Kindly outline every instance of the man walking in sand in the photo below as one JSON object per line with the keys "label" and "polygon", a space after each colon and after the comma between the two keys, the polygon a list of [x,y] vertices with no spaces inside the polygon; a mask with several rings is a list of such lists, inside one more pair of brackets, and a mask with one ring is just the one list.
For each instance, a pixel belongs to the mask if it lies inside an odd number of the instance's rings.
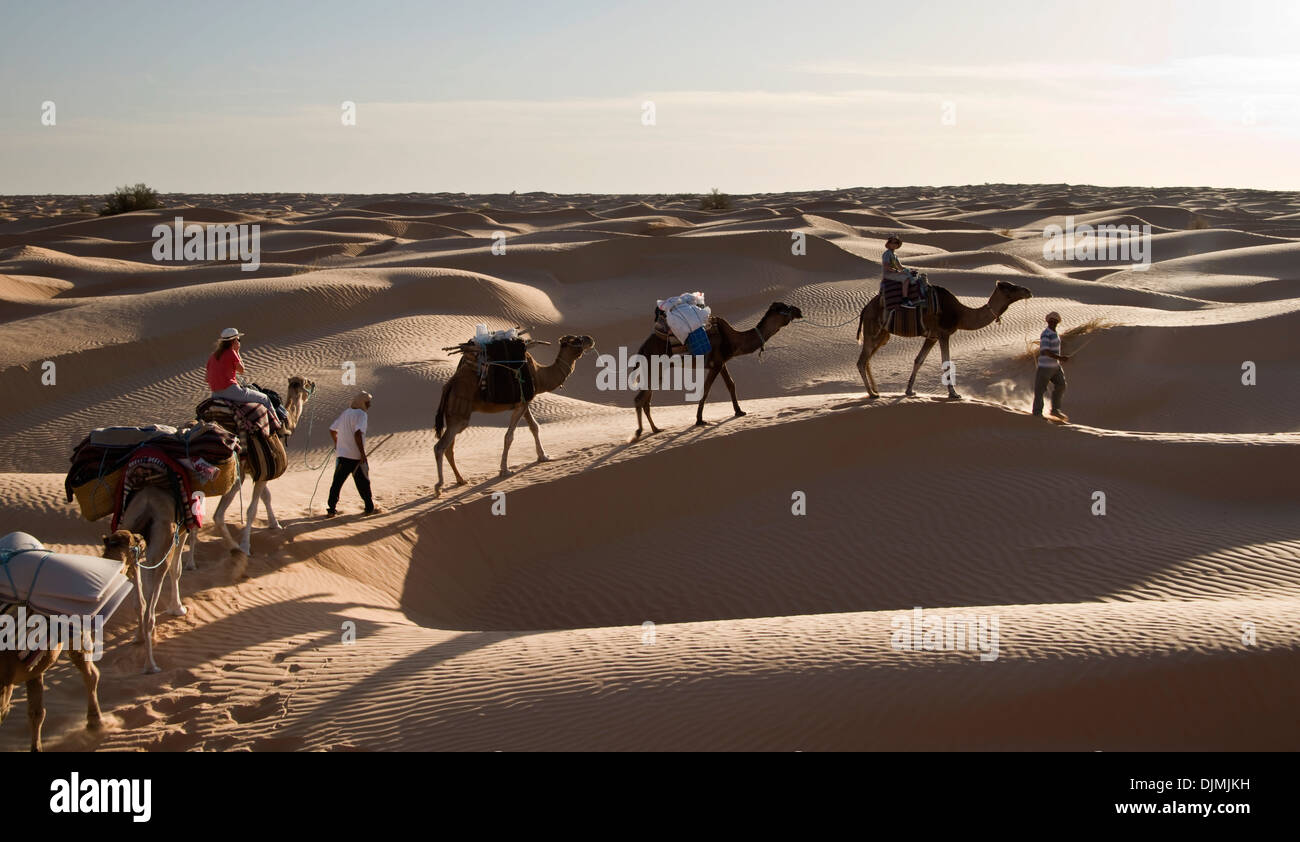
{"label": "man walking in sand", "polygon": [[1049,383],[1053,386],[1050,402],[1051,406],[1050,415],[1063,421],[1068,421],[1068,417],[1061,408],[1067,384],[1061,363],[1068,361],[1071,357],[1061,354],[1061,340],[1056,328],[1061,320],[1059,313],[1053,311],[1046,314],[1045,319],[1047,326],[1040,336],[1032,411],[1033,416],[1041,417],[1044,403],[1044,394]]}
{"label": "man walking in sand", "polygon": [[372,395],[362,390],[354,396],[349,409],[343,411],[330,428],[331,436],[336,446],[336,466],[328,498],[326,517],[334,517],[337,513],[337,505],[342,486],[350,474],[353,478],[357,489],[365,505],[364,513],[368,515],[382,512],[374,505],[369,480],[369,469],[365,446],[365,435],[368,424],[368,411],[372,402]]}

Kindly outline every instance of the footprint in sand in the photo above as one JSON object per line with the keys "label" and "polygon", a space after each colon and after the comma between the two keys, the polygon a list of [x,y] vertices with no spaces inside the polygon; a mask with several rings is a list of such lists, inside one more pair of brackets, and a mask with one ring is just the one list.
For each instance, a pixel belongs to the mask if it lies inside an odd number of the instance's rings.
{"label": "footprint in sand", "polygon": [[245,724],[285,713],[286,709],[285,697],[279,693],[273,693],[254,703],[232,706],[229,712],[232,718],[238,723]]}

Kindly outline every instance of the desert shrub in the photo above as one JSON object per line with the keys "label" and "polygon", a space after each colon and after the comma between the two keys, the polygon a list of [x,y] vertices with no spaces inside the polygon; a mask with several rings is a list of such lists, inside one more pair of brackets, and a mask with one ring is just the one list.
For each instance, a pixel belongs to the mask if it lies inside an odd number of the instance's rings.
{"label": "desert shrub", "polygon": [[160,200],[157,192],[143,183],[137,183],[136,185],[119,187],[116,191],[107,197],[104,207],[100,210],[99,215],[104,216],[113,215],[141,210],[162,208],[163,204]]}
{"label": "desert shrub", "polygon": [[713,188],[711,192],[701,197],[700,204],[700,209],[705,210],[715,210],[730,209],[732,205],[730,196],[720,192],[717,188]]}

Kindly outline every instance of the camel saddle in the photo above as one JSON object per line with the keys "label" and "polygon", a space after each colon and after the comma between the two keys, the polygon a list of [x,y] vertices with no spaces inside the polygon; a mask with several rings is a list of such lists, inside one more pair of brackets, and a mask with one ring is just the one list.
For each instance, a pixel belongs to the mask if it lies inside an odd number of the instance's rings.
{"label": "camel saddle", "polygon": [[[663,311],[656,308],[656,319],[654,325],[654,334],[659,338],[665,340],[668,346],[667,355],[692,355],[692,350],[685,344],[680,341],[668,326]],[[717,334],[714,316],[708,319],[705,329],[710,347],[714,344]]]}
{"label": "camel saddle", "polygon": [[939,300],[935,287],[927,284],[925,288],[925,296],[920,306],[912,307],[902,306],[901,299],[898,305],[885,309],[883,317],[884,326],[889,333],[897,337],[910,337],[927,336],[933,333],[940,310]]}
{"label": "camel saddle", "polygon": [[195,410],[195,416],[199,421],[213,423],[238,434],[241,454],[247,463],[246,473],[255,481],[276,479],[287,470],[288,459],[281,427],[271,425],[271,416],[262,404],[254,402],[242,403],[216,398],[209,398],[198,405]]}

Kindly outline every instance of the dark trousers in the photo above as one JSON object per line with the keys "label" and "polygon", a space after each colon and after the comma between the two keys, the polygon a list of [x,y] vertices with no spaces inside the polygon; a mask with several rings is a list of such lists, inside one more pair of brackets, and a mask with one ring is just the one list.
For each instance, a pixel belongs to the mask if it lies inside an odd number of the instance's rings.
{"label": "dark trousers", "polygon": [[1062,366],[1053,367],[1039,367],[1036,374],[1034,390],[1034,397],[1032,411],[1033,415],[1041,415],[1044,403],[1044,394],[1050,382],[1053,386],[1050,402],[1052,411],[1062,410],[1063,399],[1067,385]]}
{"label": "dark trousers", "polygon": [[374,508],[369,481],[365,470],[360,469],[361,461],[337,456],[335,470],[328,498],[328,511],[335,512],[341,489],[349,474],[353,477],[357,489],[368,511]]}

